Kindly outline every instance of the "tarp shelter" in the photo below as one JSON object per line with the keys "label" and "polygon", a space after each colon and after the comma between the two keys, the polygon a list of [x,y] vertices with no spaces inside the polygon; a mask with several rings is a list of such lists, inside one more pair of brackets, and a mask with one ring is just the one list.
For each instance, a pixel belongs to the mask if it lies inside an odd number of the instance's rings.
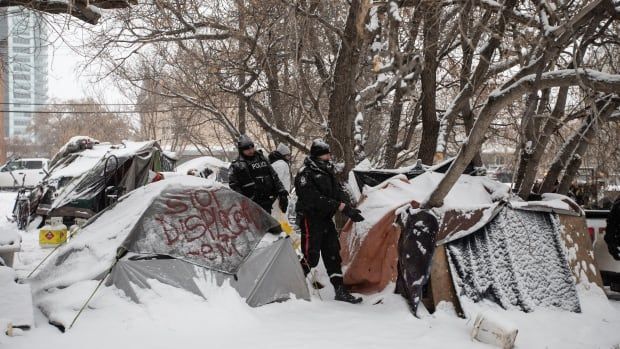
{"label": "tarp shelter", "polygon": [[[81,281],[100,279],[111,269],[107,284],[114,285],[125,292],[133,301],[139,302],[139,288],[148,288],[151,279],[201,295],[197,280],[214,280],[221,284],[226,280],[244,297],[249,305],[256,306],[287,299],[292,293],[299,298],[310,299],[304,276],[289,239],[283,239],[257,248],[267,231],[279,226],[278,222],[249,199],[215,182],[195,177],[184,176],[160,181],[138,189],[124,197],[112,207],[96,216],[67,244],[59,248],[58,253],[32,281],[36,292],[42,292],[51,288],[64,288]],[[52,322],[65,326],[70,319],[48,303],[38,305]]]}
{"label": "tarp shelter", "polygon": [[[352,170],[354,182],[350,182],[350,184],[354,184],[357,188],[352,188],[356,192],[362,193],[365,187],[374,187],[395,176],[400,175],[404,175],[407,179],[412,179],[425,172],[430,171],[438,173],[444,173],[448,170],[455,158],[453,157],[432,166],[424,165],[419,161],[414,165],[393,169],[385,169],[367,168],[368,163],[362,163]],[[462,173],[467,174],[473,174],[478,170],[471,162]]]}
{"label": "tarp shelter", "polygon": [[175,160],[167,156],[156,141],[132,142],[126,141],[121,144],[100,143],[92,138],[77,136],[72,139],[55,155],[50,164],[49,173],[45,180],[48,184],[42,199],[37,209],[37,214],[45,216],[53,216],[85,218],[89,218],[106,207],[111,203],[106,192],[110,188],[115,188],[115,192],[126,193],[148,183],[150,172],[172,171]]}
{"label": "tarp shelter", "polygon": [[[587,254],[572,258],[580,248],[587,252],[588,247],[577,232],[564,228],[565,217],[579,217],[582,211],[566,197],[547,194],[541,202],[526,202],[510,197],[508,186],[483,177],[462,175],[445,199],[442,207],[431,211],[437,220],[438,231],[433,232],[436,243],[424,237],[424,226],[416,226],[408,220],[420,213],[417,209],[441,180],[443,174],[430,171],[410,180],[403,176],[396,176],[375,187],[367,188],[358,207],[367,220],[358,224],[347,222],[341,235],[342,255],[345,266],[344,282],[358,292],[370,293],[382,290],[391,282],[398,281],[397,286],[402,289],[404,280],[409,283],[409,301],[414,311],[424,283],[430,279],[430,288],[425,288],[435,305],[440,301],[451,301],[459,308],[457,290],[477,300],[491,299],[503,306],[529,310],[533,307],[549,305],[575,311],[579,309],[572,277],[584,274],[589,281],[596,282],[598,276],[594,262]],[[483,255],[479,260],[491,265],[487,270],[476,270],[471,266],[475,259],[470,253],[484,251],[483,241],[487,247],[498,245],[509,245],[495,255]],[[505,284],[497,290],[490,288],[477,288],[480,278],[466,278],[473,273],[477,276],[489,274]],[[558,281],[538,294],[527,287],[544,287],[542,278],[543,268],[553,265],[553,277]],[[528,247],[530,243],[535,245],[526,259],[512,263],[510,253]],[[584,265],[590,270],[590,274],[574,269]],[[511,280],[521,284],[515,288],[505,285]],[[519,234],[513,235],[508,229],[515,229],[520,224]],[[532,274],[519,274],[518,268],[525,268]],[[515,292],[523,290],[530,293],[515,296]],[[398,279],[400,267],[401,272],[408,280]],[[405,251],[398,243],[402,244],[409,246]],[[528,238],[528,234],[536,234],[536,238]],[[469,255],[459,259],[458,253]],[[508,297],[522,297],[515,301]],[[450,264],[446,247],[451,255]],[[575,258],[581,258],[576,264]]]}

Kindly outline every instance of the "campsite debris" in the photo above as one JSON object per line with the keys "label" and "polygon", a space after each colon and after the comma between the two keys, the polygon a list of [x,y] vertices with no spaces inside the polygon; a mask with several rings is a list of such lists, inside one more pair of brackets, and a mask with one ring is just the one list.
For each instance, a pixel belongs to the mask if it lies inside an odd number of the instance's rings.
{"label": "campsite debris", "polygon": [[518,332],[518,330],[515,325],[504,319],[500,315],[490,311],[486,311],[477,315],[471,334],[472,339],[475,339],[481,342],[499,347],[503,349],[513,349]]}
{"label": "campsite debris", "polygon": [[435,248],[435,241],[439,225],[436,217],[428,211],[414,210],[408,210],[410,214],[400,215],[399,217],[404,216],[406,221],[402,225],[400,238],[398,244],[399,257],[398,260],[398,276],[396,286],[396,292],[406,298],[410,309],[413,315],[418,317],[417,312],[418,306],[421,299],[424,288],[429,280],[431,263]]}
{"label": "campsite debris", "polygon": [[47,248],[56,247],[66,242],[68,233],[67,226],[63,224],[63,217],[51,217],[50,222],[41,228],[39,232],[39,243],[42,248]]}

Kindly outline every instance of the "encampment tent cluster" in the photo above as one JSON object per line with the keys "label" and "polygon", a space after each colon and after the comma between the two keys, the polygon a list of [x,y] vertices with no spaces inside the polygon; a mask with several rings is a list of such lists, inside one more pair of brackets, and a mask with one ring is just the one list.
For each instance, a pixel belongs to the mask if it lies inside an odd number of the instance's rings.
{"label": "encampment tent cluster", "polygon": [[[481,176],[462,175],[445,199],[443,207],[421,211],[420,206],[445,175],[427,168],[413,176],[396,173],[375,187],[365,186],[358,206],[367,220],[359,223],[347,222],[341,233],[344,281],[354,291],[367,294],[382,292],[391,287],[405,297],[414,315],[422,302],[431,312],[441,301],[451,302],[460,316],[469,316],[466,305],[470,302],[492,301],[504,308],[529,312],[539,307],[551,307],[578,313],[581,307],[575,283],[587,282],[600,286],[600,276],[593,260],[582,210],[566,197],[552,194],[543,196],[542,200],[525,202],[512,197],[508,186]],[[36,295],[36,304],[52,323],[63,329],[68,327],[79,313],[74,291],[86,302],[94,281],[114,286],[135,302],[141,302],[144,292],[156,283],[173,286],[205,298],[204,285],[221,285],[228,282],[252,307],[288,299],[292,295],[301,299],[310,299],[308,286],[289,238],[268,239],[266,233],[278,226],[278,222],[249,199],[212,180],[184,176],[171,178],[141,187],[124,196],[112,206],[90,219],[77,235],[61,247],[30,282]]]}
{"label": "encampment tent cluster", "polygon": [[371,293],[380,291],[395,281],[397,291],[406,297],[414,315],[421,300],[431,311],[441,301],[451,301],[460,314],[464,314],[460,299],[476,302],[486,299],[497,303],[504,308],[530,311],[539,306],[553,307],[576,312],[580,311],[579,301],[575,287],[576,282],[592,282],[600,286],[600,277],[591,254],[591,244],[586,234],[584,214],[579,207],[567,197],[551,194],[543,196],[543,200],[526,202],[510,196],[509,187],[484,177],[462,175],[445,199],[442,207],[432,210],[420,210],[420,203],[424,202],[443,177],[442,173],[427,171],[411,179],[402,174],[394,176],[377,186],[364,188],[359,208],[367,219],[360,223],[348,222],[341,235],[345,267],[344,282],[358,292]]}

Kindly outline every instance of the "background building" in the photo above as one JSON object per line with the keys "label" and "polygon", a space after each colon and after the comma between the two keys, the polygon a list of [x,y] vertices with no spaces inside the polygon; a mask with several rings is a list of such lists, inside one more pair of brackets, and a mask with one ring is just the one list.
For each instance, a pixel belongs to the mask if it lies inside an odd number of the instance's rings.
{"label": "background building", "polygon": [[5,137],[33,138],[28,129],[33,117],[31,112],[43,109],[47,100],[48,80],[48,45],[46,24],[41,14],[20,8],[11,7],[4,10],[0,15],[0,54],[2,58],[2,84],[3,94],[1,111],[3,115],[4,133]]}

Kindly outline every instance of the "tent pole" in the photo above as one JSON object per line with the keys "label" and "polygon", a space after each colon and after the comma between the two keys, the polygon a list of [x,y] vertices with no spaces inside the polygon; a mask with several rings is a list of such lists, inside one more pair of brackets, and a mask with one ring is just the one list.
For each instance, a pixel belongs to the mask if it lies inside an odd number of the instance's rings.
{"label": "tent pole", "polygon": [[112,270],[119,260],[118,257],[108,270],[92,293],[91,294],[78,312],[68,328],[69,329],[71,329],[81,314],[88,304],[92,299],[102,284],[105,280],[111,273]]}

